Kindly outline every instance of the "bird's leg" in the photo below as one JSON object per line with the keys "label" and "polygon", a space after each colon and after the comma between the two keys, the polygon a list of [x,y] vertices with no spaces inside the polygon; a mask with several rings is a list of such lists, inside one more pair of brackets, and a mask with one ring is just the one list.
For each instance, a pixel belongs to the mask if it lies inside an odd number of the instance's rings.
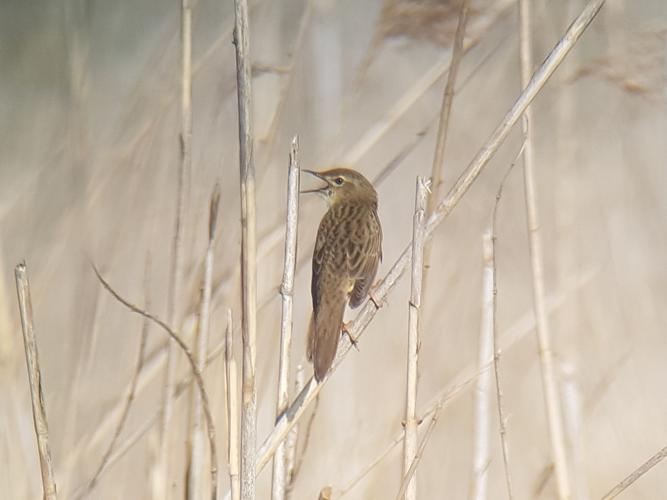
{"label": "bird's leg", "polygon": [[377,291],[381,282],[381,280],[379,280],[373,284],[372,285],[369,290],[368,295],[369,299],[373,302],[377,309],[379,309],[384,305],[385,301],[384,299],[380,299],[376,298],[375,294]]}
{"label": "bird's leg", "polygon": [[343,334],[345,334],[348,338],[352,346],[358,351],[359,351],[358,344],[358,342],[356,338],[352,336],[348,326],[348,323],[343,323],[341,329]]}

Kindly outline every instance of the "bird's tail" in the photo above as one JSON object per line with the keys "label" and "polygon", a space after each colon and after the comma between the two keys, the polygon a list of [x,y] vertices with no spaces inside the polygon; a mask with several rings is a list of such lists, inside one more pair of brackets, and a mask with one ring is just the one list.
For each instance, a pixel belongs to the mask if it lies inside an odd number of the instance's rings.
{"label": "bird's tail", "polygon": [[334,297],[323,300],[311,318],[308,335],[307,353],[308,359],[313,362],[315,378],[319,382],[323,379],[333,363],[339,341],[347,297],[343,291]]}

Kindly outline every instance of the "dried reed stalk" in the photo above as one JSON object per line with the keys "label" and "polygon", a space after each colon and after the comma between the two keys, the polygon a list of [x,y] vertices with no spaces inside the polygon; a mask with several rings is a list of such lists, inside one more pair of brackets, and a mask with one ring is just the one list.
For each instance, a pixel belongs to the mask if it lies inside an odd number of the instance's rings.
{"label": "dried reed stalk", "polygon": [[514,162],[510,165],[500,183],[496,196],[491,218],[491,236],[485,251],[485,262],[487,257],[490,261],[492,286],[491,318],[490,320],[492,332],[493,354],[493,365],[495,378],[497,407],[499,423],[499,429],[506,487],[509,500],[513,500],[513,493],[509,461],[509,449],[506,426],[507,418],[504,405],[500,364],[501,351],[497,336],[496,320],[497,312],[497,281],[495,244],[497,240],[497,215],[505,183],[517,161],[524,151],[526,140],[523,144]]}
{"label": "dried reed stalk", "polygon": [[[571,498],[571,491],[563,428],[561,404],[552,353],[550,332],[545,307],[544,267],[541,236],[539,230],[539,218],[534,169],[534,157],[532,133],[532,109],[527,107],[523,117],[522,126],[525,139],[525,147],[523,155],[524,165],[524,182],[533,288],[533,298],[537,327],[536,329],[544,395],[552,456],[554,463],[559,499],[564,500]],[[529,84],[532,70],[532,45],[530,3],[526,0],[519,1],[520,22],[520,55],[522,88],[526,88]],[[603,2],[598,2],[601,6]]]}
{"label": "dried reed stalk", "polygon": [[[441,197],[441,189],[443,182],[443,177],[445,149],[449,127],[449,123],[459,66],[464,53],[463,45],[468,15],[468,0],[462,0],[460,3],[457,26],[448,74],[443,96],[438,123],[438,129],[436,137],[436,145],[432,164],[431,179],[432,185],[427,204],[427,218],[432,214],[437,202]],[[430,265],[433,240],[429,240],[424,246],[424,271],[424,294],[427,294],[428,276]]]}
{"label": "dried reed stalk", "polygon": [[494,279],[492,237],[491,233],[485,232],[482,237],[483,251],[482,309],[481,325],[479,339],[477,364],[480,374],[475,388],[474,399],[474,413],[472,482],[470,496],[470,500],[486,500],[488,492],[488,468],[490,464],[490,434],[491,418],[490,405],[491,373],[488,369],[482,371],[482,367],[486,366],[489,359],[493,357],[494,313]]}
{"label": "dried reed stalk", "polygon": [[237,369],[233,349],[233,332],[232,311],[228,308],[227,319],[227,326],[225,334],[224,348],[225,352],[225,367],[228,428],[228,460],[229,468],[231,500],[240,500],[239,454],[239,448],[238,401],[237,390],[238,386],[237,377]]}
{"label": "dried reed stalk", "polygon": [[[455,86],[459,67],[464,51],[463,45],[468,14],[468,0],[461,0],[460,4],[457,27],[453,46],[451,59],[440,112],[436,144],[431,174],[432,187],[428,202],[427,214],[431,215],[440,196],[443,174],[443,168],[450,115],[455,91]],[[425,258],[426,263],[428,266],[428,258]]]}
{"label": "dried reed stalk", "polygon": [[[585,7],[534,74],[529,84],[518,98],[482,148],[471,162],[444,199],[438,205],[426,225],[426,238],[430,237],[436,228],[452,211],[499,148],[527,107],[578,40],[604,3],[604,0],[591,0]],[[279,420],[260,448],[256,465],[259,472],[270,459],[278,445],[301,417],[306,408],[315,397],[350,349],[351,345],[348,337],[342,337],[332,370],[319,385],[312,378]],[[353,338],[358,339],[377,312],[382,302],[398,281],[407,267],[410,260],[410,245],[408,245],[386,276],[379,282],[374,293],[375,300],[368,300],[349,327],[349,332]]]}
{"label": "dried reed stalk", "polygon": [[411,482],[416,469],[420,462],[427,444],[431,436],[437,422],[440,411],[444,405],[440,402],[432,413],[431,419],[422,439],[419,445],[419,447],[411,463],[402,480],[396,500],[401,500],[404,496],[409,483]]}
{"label": "dried reed stalk", "polygon": [[[416,410],[417,400],[419,337],[419,322],[423,266],[423,255],[425,235],[425,213],[429,189],[427,180],[418,175],[416,183],[415,208],[413,219],[412,257],[411,276],[411,289],[409,302],[408,329],[406,393],[405,412],[405,432],[403,456],[403,476],[405,477],[416,456],[418,443]],[[405,500],[417,500],[417,481],[413,479],[406,482]]]}
{"label": "dried reed stalk", "polygon": [[609,491],[601,500],[611,500],[616,497],[651,469],[664,459],[667,455],[667,446],[660,450],[635,470],[622,481]]}
{"label": "dried reed stalk", "polygon": [[[295,425],[286,438],[286,469],[287,483],[285,495],[285,498],[290,498],[298,472],[298,467],[296,461],[297,448],[299,433],[299,426]],[[303,364],[299,364],[296,369],[295,384],[295,392],[298,393],[303,389],[305,382],[305,368]]]}
{"label": "dried reed stalk", "polygon": [[43,494],[45,500],[57,500],[57,491],[50,449],[47,417],[42,385],[42,379],[36,338],[33,323],[33,313],[26,265],[24,261],[15,267],[15,276],[23,336],[28,376],[30,388],[34,426],[40,463]]}
{"label": "dried reed stalk", "polygon": [[242,339],[243,343],[241,441],[241,499],[250,500],[255,498],[256,427],[256,384],[255,375],[256,353],[256,310],[257,306],[256,267],[256,252],[255,173],[253,153],[251,67],[249,56],[248,10],[247,0],[235,0],[235,19],[234,42],[236,54],[239,132],[242,242],[241,268],[242,272]]}
{"label": "dried reed stalk", "polygon": [[[180,162],[177,195],[177,202],[170,274],[170,283],[167,308],[167,316],[169,324],[179,326],[180,315],[178,311],[178,303],[181,292],[183,268],[183,238],[186,210],[186,182],[191,169],[192,117],[191,92],[192,76],[192,39],[191,28],[192,14],[190,0],[182,0],[181,7],[181,128],[180,141]],[[166,360],[165,377],[162,396],[163,406],[158,454],[153,474],[153,499],[160,500],[166,498],[169,474],[169,428],[173,411],[173,396],[175,381],[177,347],[173,341],[169,341]]]}
{"label": "dried reed stalk", "polygon": [[[299,193],[298,137],[295,136],[292,141],[289,159],[288,182],[288,198],[284,261],[284,268],[280,292],[282,300],[282,313],[279,358],[278,389],[277,397],[276,418],[280,417],[289,404],[289,381],[292,335],[292,311],[294,280],[296,263]],[[286,446],[283,442],[278,448],[274,457],[272,483],[272,500],[284,500],[287,482],[286,465]]]}
{"label": "dried reed stalk", "polygon": [[[207,249],[205,259],[200,310],[196,339],[196,354],[195,359],[199,373],[203,373],[206,365],[206,359],[208,347],[211,301],[212,280],[214,261],[214,245],[220,199],[220,184],[216,183],[210,200],[209,215],[209,229]],[[200,395],[195,392],[192,408],[191,421],[190,450],[186,481],[187,487],[187,498],[193,500],[204,497],[205,488],[202,473],[205,469],[205,464],[202,425],[202,403]]]}

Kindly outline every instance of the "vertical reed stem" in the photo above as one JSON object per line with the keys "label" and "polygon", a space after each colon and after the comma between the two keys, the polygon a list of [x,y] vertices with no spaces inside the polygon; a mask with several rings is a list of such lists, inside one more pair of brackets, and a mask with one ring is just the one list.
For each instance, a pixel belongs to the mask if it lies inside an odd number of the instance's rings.
{"label": "vertical reed stem", "polygon": [[22,328],[28,376],[30,387],[34,426],[40,463],[44,500],[57,500],[57,491],[50,450],[48,426],[42,383],[42,379],[35,333],[33,323],[33,313],[26,265],[24,261],[15,267],[15,276]]}
{"label": "vertical reed stem", "polygon": [[[406,395],[404,456],[403,465],[403,476],[406,475],[417,453],[417,418],[416,414],[418,370],[419,336],[419,314],[423,268],[423,249],[425,237],[425,214],[428,192],[428,181],[418,176],[416,187],[415,210],[413,218],[412,259],[411,278],[411,289],[409,305]],[[405,496],[406,500],[417,500],[417,485],[416,478],[411,478],[407,486]]]}
{"label": "vertical reed stem", "polygon": [[251,65],[249,57],[249,37],[247,0],[235,0],[235,19],[234,42],[236,54],[240,164],[241,212],[242,236],[241,275],[242,283],[242,339],[243,343],[241,441],[241,499],[250,500],[255,498],[256,428],[256,382],[255,378],[256,356],[256,315],[257,307],[256,258],[256,215],[255,192],[255,172],[253,150]]}
{"label": "vertical reed stem", "polygon": [[[282,299],[282,313],[279,360],[278,389],[277,399],[276,418],[280,417],[289,403],[289,380],[292,334],[292,310],[294,279],[296,264],[299,192],[298,139],[295,135],[292,141],[289,159],[288,184],[288,199],[283,276],[280,291]],[[284,441],[278,448],[274,457],[272,483],[272,500],[284,500],[287,482],[286,465],[286,449]]]}

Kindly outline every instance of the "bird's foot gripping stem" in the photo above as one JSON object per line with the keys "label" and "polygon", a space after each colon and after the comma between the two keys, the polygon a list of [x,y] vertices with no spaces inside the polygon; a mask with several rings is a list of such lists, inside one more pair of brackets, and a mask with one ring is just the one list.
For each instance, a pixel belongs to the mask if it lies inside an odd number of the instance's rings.
{"label": "bird's foot gripping stem", "polygon": [[368,293],[368,297],[373,303],[378,311],[386,302],[384,298],[378,298],[376,292],[378,291],[381,281],[379,280],[373,284],[370,288]]}
{"label": "bird's foot gripping stem", "polygon": [[352,346],[358,351],[359,351],[357,339],[351,334],[348,323],[343,323],[342,327],[341,328],[343,334],[347,336]]}

